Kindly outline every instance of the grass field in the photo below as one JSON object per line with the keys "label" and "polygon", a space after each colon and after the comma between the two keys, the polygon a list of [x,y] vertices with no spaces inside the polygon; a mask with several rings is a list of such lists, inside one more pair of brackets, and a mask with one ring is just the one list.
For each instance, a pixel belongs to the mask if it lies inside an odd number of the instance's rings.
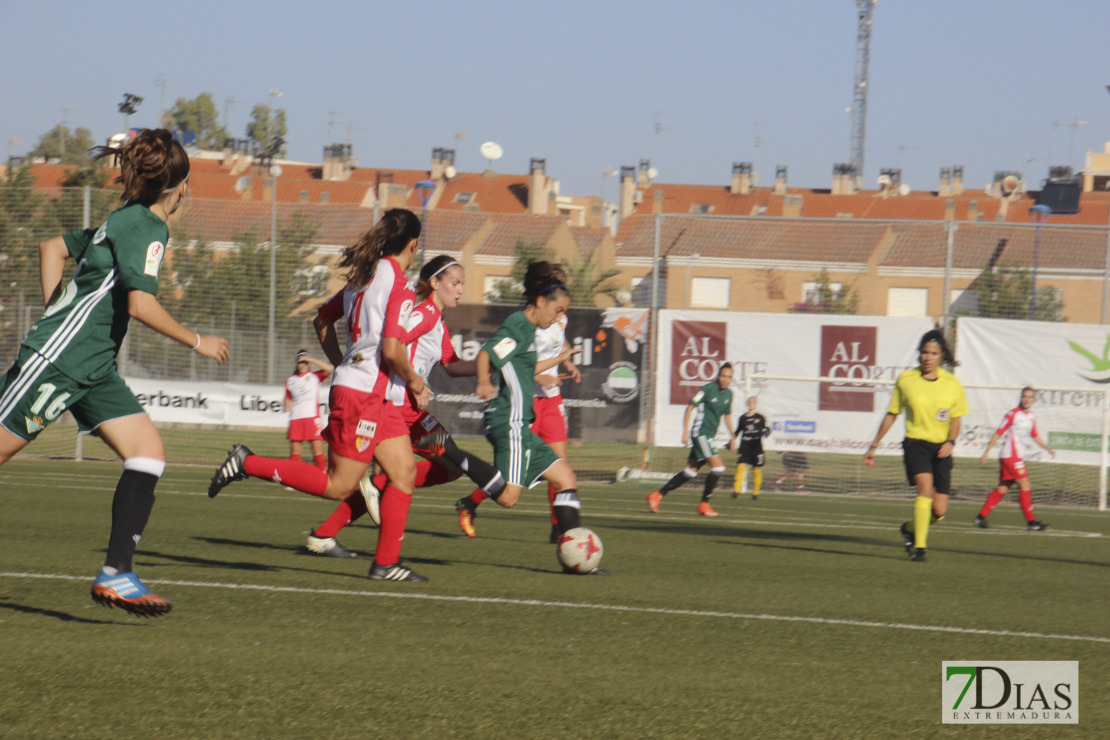
{"label": "grass field", "polygon": [[[388,584],[365,579],[377,532],[357,524],[340,534],[343,545],[364,555],[349,561],[305,554],[304,536],[331,511],[328,503],[263,482],[238,482],[212,501],[205,494],[210,468],[170,466],[158,489],[158,502],[136,559],[136,571],[176,606],[165,619],[143,620],[94,605],[87,592],[104,553],[118,463],[17,459],[0,469],[4,516],[0,584],[0,736],[26,738],[284,738],[289,737],[696,738],[1105,737],[1110,721],[1110,619],[1106,586],[1110,554],[1110,517],[1090,509],[1038,508],[1050,531],[1025,533],[1016,503],[1004,501],[987,532],[970,527],[976,506],[958,502],[930,535],[929,563],[908,563],[895,528],[911,511],[909,496],[902,500],[768,493],[758,503],[717,493],[715,521],[694,516],[697,494],[689,485],[666,498],[659,516],[646,512],[646,484],[583,485],[584,521],[604,539],[610,578],[561,575],[549,544],[545,496],[536,489],[514,511],[483,505],[474,541],[459,533],[451,503],[468,489],[460,483],[416,493],[403,555],[429,584]],[[942,660],[1079,660],[1079,726],[941,726]]]}

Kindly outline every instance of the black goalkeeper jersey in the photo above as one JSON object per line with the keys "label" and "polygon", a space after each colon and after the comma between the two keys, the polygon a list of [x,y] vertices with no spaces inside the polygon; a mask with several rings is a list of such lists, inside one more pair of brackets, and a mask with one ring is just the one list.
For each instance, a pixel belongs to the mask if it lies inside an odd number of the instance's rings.
{"label": "black goalkeeper jersey", "polygon": [[736,433],[740,440],[738,450],[740,452],[755,454],[763,454],[762,439],[770,433],[765,417],[758,413],[749,415],[745,414],[739,417]]}

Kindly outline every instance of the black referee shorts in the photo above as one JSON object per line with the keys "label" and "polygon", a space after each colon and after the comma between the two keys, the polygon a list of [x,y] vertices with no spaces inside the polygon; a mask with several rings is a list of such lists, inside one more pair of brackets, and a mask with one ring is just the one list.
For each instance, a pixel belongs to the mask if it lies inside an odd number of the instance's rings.
{"label": "black referee shorts", "polygon": [[943,444],[933,443],[918,439],[907,438],[903,440],[904,460],[904,465],[908,481],[911,486],[915,486],[914,479],[916,475],[927,473],[933,475],[935,492],[948,495],[950,492],[953,457],[939,458],[937,454]]}

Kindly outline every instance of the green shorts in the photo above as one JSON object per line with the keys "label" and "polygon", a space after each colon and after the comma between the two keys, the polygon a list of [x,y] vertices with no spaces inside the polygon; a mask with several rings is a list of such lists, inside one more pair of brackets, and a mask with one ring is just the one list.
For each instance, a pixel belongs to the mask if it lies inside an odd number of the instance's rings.
{"label": "green shorts", "polygon": [[691,443],[691,447],[688,458],[688,462],[700,462],[706,460],[719,454],[713,439],[703,435],[693,436]]}
{"label": "green shorts", "polygon": [[25,352],[0,380],[0,426],[28,441],[35,439],[42,430],[67,410],[72,413],[81,432],[89,433],[106,422],[146,412],[114,367],[108,375],[91,383],[81,383],[61,372],[35,352]]}
{"label": "green shorts", "polygon": [[486,431],[486,437],[493,447],[495,466],[509,484],[530,488],[538,483],[542,475],[553,465],[561,459],[554,451],[527,427],[520,427],[513,425],[502,425]]}

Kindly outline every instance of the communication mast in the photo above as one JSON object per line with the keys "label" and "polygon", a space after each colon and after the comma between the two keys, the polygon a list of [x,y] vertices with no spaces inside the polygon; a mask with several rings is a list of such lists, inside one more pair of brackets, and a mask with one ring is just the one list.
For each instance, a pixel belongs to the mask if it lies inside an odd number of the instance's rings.
{"label": "communication mast", "polygon": [[869,83],[869,60],[873,10],[877,0],[855,0],[858,10],[857,44],[853,96],[853,103],[851,111],[850,161],[853,168],[857,186],[862,182],[865,150],[867,98]]}

